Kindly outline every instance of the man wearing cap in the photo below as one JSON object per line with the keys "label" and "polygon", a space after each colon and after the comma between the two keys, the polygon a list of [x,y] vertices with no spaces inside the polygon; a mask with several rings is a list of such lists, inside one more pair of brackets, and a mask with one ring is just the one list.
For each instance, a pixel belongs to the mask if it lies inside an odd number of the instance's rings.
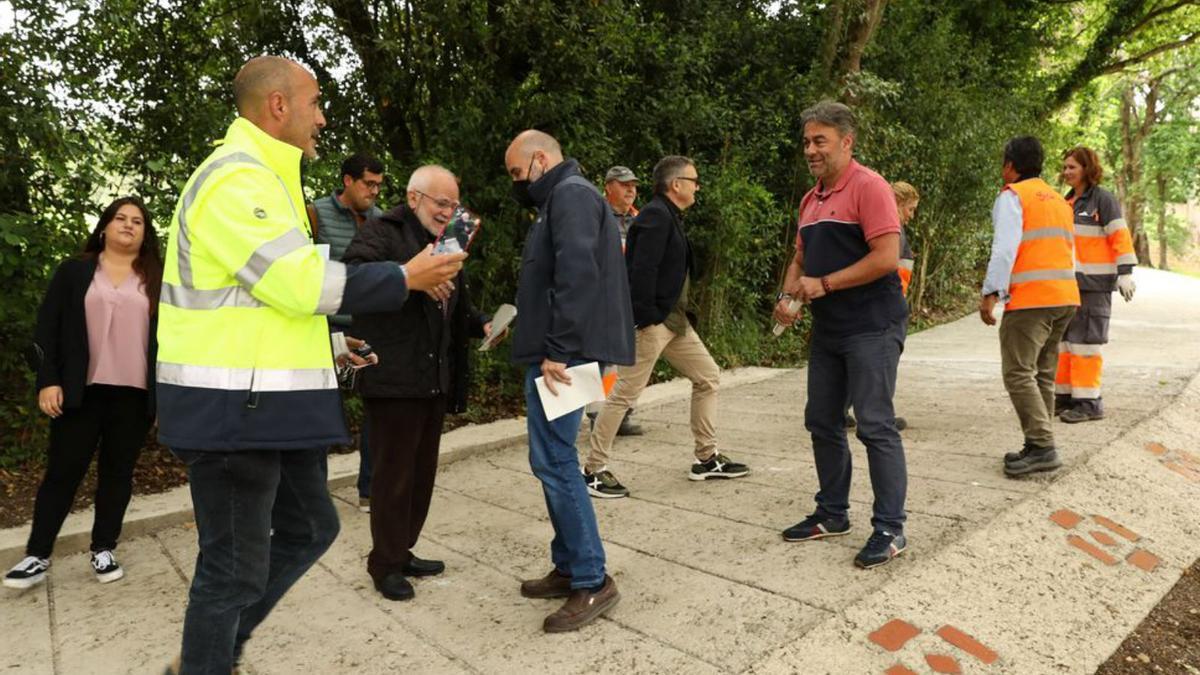
{"label": "man wearing cap", "polygon": [[[622,250],[625,250],[629,228],[639,211],[634,205],[637,195],[639,179],[628,167],[618,165],[610,168],[606,173],[604,190],[605,198],[611,207],[619,228]],[[616,436],[637,436],[645,434],[643,428],[633,420],[634,408],[629,408],[619,426]],[[593,427],[603,402],[589,404],[586,413]]]}

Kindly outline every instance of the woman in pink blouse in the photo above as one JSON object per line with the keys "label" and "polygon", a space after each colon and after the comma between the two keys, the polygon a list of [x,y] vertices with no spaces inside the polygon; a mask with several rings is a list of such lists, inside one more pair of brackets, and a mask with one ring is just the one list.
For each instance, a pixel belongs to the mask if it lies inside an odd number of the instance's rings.
{"label": "woman in pink blouse", "polygon": [[93,570],[101,584],[119,579],[125,574],[113,555],[131,494],[133,469],[154,415],[154,369],[156,353],[156,311],[163,266],[157,236],[143,202],[134,196],[116,200],[104,210],[82,253],[59,264],[38,312],[34,346],[39,408],[50,417],[50,438],[46,472],[36,498],[31,534],[26,547],[27,557],[8,572],[2,584],[23,589],[44,581],[53,546],[81,482],[99,448],[95,515],[91,545]]}

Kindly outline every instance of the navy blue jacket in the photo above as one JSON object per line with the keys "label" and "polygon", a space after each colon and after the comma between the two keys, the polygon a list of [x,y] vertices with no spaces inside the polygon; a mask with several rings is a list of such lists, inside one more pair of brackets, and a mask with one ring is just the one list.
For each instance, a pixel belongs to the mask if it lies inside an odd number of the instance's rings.
{"label": "navy blue jacket", "polygon": [[511,357],[517,363],[537,364],[547,358],[557,362],[580,360],[629,365],[635,362],[634,331],[630,297],[617,220],[595,186],[582,177],[577,161],[565,160],[529,186],[530,193],[540,210],[525,240],[517,294],[517,313]]}

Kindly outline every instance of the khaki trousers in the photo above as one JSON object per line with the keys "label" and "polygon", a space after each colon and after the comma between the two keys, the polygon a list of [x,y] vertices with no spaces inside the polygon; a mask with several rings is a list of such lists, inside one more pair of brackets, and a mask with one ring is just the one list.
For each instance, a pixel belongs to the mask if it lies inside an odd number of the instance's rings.
{"label": "khaki trousers", "polygon": [[684,335],[678,335],[662,324],[656,324],[636,331],[636,364],[618,367],[619,378],[596,420],[590,438],[590,450],[585,462],[586,471],[594,472],[606,466],[615,436],[627,410],[634,406],[649,380],[658,359],[663,356],[673,368],[693,383],[691,406],[691,428],[694,438],[696,459],[706,462],[717,450],[715,419],[720,370],[697,334],[689,325]]}
{"label": "khaki trousers", "polygon": [[1066,306],[1005,311],[999,329],[1004,384],[1020,420],[1026,442],[1040,448],[1055,447],[1052,423],[1054,406],[1055,378],[1058,359],[1058,345],[1076,311],[1075,306]]}

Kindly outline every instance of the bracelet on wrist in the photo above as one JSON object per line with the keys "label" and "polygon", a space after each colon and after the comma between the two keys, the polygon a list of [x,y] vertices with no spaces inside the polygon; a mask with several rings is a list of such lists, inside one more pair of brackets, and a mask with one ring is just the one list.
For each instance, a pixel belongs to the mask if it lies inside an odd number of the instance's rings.
{"label": "bracelet on wrist", "polygon": [[828,274],[820,278],[821,283],[822,287],[826,294],[829,294],[833,292],[833,289],[830,283]]}

